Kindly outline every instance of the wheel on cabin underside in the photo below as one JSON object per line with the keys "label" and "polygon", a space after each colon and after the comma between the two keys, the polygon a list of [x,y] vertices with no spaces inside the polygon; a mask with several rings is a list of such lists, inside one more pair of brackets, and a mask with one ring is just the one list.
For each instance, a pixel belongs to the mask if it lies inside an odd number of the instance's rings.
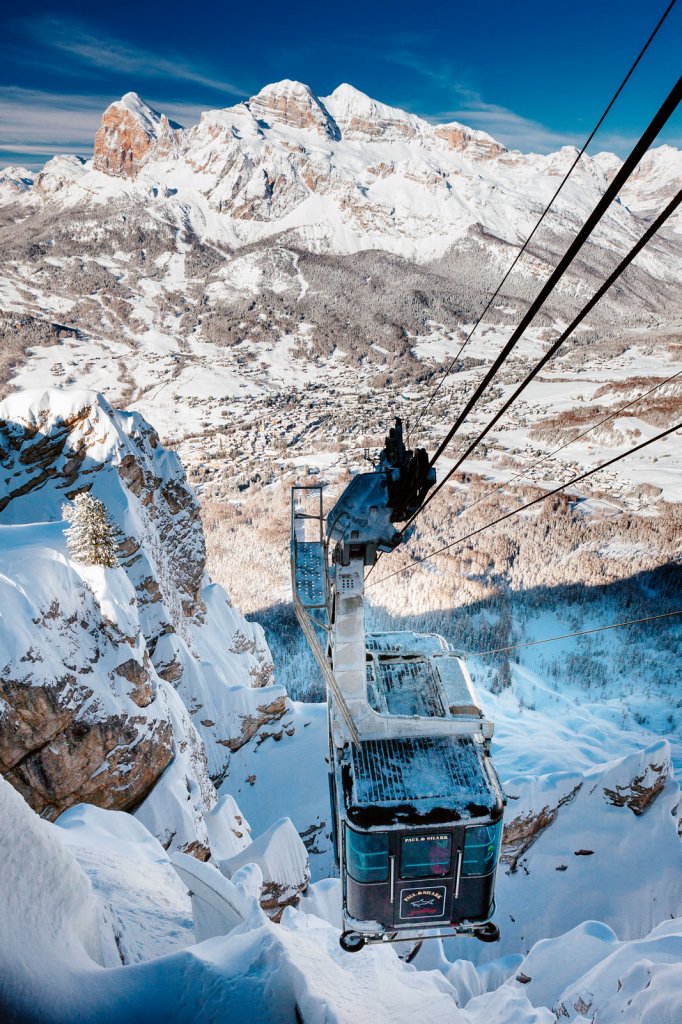
{"label": "wheel on cabin underside", "polygon": [[365,937],[359,933],[351,930],[347,930],[342,933],[339,940],[341,947],[347,952],[351,953],[360,951],[365,946]]}
{"label": "wheel on cabin underside", "polygon": [[473,935],[480,941],[487,943],[492,943],[498,941],[500,937],[500,933],[499,929],[494,923],[489,921],[482,925],[476,927],[473,931]]}

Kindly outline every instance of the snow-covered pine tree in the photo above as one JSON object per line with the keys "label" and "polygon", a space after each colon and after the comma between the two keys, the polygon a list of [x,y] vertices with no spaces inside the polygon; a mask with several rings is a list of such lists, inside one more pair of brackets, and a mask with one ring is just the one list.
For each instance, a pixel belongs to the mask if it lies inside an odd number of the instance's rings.
{"label": "snow-covered pine tree", "polygon": [[62,505],[62,515],[71,525],[65,532],[69,552],[75,560],[88,565],[99,565],[112,568],[118,564],[117,556],[116,529],[103,503],[88,492],[77,494],[72,503]]}

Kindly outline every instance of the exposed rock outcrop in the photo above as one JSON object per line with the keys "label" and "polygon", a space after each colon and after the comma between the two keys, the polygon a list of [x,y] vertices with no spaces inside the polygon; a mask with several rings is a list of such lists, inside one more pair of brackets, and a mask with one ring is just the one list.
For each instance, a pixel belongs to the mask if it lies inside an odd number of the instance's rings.
{"label": "exposed rock outcrop", "polygon": [[38,813],[52,820],[74,803],[86,801],[110,808],[127,809],[140,803],[149,793],[173,757],[173,737],[164,696],[158,692],[135,610],[135,593],[122,570],[80,567],[66,557],[60,524],[0,528],[0,584],[4,621],[10,627],[0,631],[0,770]]}
{"label": "exposed rock outcrop", "polygon": [[[219,693],[228,711],[220,739],[241,735],[242,719],[254,720],[254,728],[285,713],[276,703],[280,695],[259,687],[270,680],[271,660],[260,628],[246,622],[230,605],[222,588],[206,583],[210,616],[202,587],[205,575],[205,549],[198,504],[175,454],[163,450],[155,433],[139,415],[114,411],[101,396],[88,391],[50,390],[14,394],[0,405],[0,463],[4,477],[0,495],[0,581],[4,626],[0,622],[0,770],[37,812],[52,819],[74,804],[85,801],[113,809],[133,809],[164,845],[207,859],[216,841],[223,851],[237,812],[228,806],[219,813],[204,744],[175,686],[179,687],[192,713]],[[83,566],[66,548],[61,506],[81,491],[90,491],[103,503],[119,532],[118,567]],[[223,746],[218,775],[225,770],[230,748]],[[204,730],[212,740],[218,713]],[[243,833],[236,850],[249,841]],[[261,715],[255,708],[271,704]]]}
{"label": "exposed rock outcrop", "polygon": [[623,783],[615,782],[612,788],[604,787],[604,794],[608,803],[618,807],[627,806],[637,816],[641,815],[654,801],[662,791],[672,771],[669,750],[666,745],[662,745],[653,752],[658,756],[652,758],[650,762],[644,766],[644,770]]}
{"label": "exposed rock outcrop", "polygon": [[247,864],[257,864],[262,872],[261,906],[272,920],[278,922],[286,906],[295,906],[310,880],[310,871],[306,849],[290,818],[282,818],[241,852],[230,859],[220,861],[220,872],[229,879]]}
{"label": "exposed rock outcrop", "polygon": [[456,122],[450,124],[438,125],[434,127],[434,135],[446,142],[449,148],[480,158],[490,158],[504,154],[507,149],[484,132],[474,131]]}
{"label": "exposed rock outcrop", "polygon": [[518,815],[505,823],[503,832],[502,849],[500,860],[509,866],[510,873],[516,872],[520,860],[541,835],[555,822],[560,808],[574,799],[583,784],[579,782],[570,788],[552,804],[546,804],[538,810],[529,810]]}
{"label": "exposed rock outcrop", "polygon": [[171,123],[165,115],[160,115],[131,92],[124,95],[122,99],[111,104],[104,113],[101,125],[95,137],[94,150],[94,165],[96,169],[117,176],[134,177],[155,142],[156,155],[169,155],[173,150],[174,132],[179,126]]}
{"label": "exposed rock outcrop", "polygon": [[337,126],[323,104],[306,84],[294,81],[285,80],[267,86],[249,100],[248,107],[257,120],[263,120],[270,124],[280,124],[288,127],[313,130],[329,138],[339,138],[339,132]]}

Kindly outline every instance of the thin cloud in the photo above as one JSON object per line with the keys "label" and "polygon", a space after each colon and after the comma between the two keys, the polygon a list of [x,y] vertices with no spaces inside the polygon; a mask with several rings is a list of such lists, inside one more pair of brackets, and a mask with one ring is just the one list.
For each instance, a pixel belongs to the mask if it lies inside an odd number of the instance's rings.
{"label": "thin cloud", "polygon": [[[383,59],[417,73],[433,86],[448,92],[456,100],[456,107],[435,115],[426,115],[425,119],[437,123],[455,120],[473,128],[485,131],[510,149],[531,150],[545,153],[576,142],[572,136],[548,128],[540,123],[524,117],[500,105],[487,103],[467,82],[468,74],[467,70],[448,61],[434,61],[424,57],[409,47],[410,40],[405,40],[406,46],[396,45],[382,53]],[[399,44],[402,40],[395,36],[394,42]]]}
{"label": "thin cloud", "polygon": [[[109,95],[84,95],[64,93],[60,94],[14,87],[0,87],[0,152],[21,155],[51,155],[58,152],[88,157],[92,154],[94,136],[100,124],[103,112],[116,97]],[[186,126],[196,122],[207,105],[157,101],[153,97],[147,100],[150,106],[166,114],[172,120]]]}
{"label": "thin cloud", "polygon": [[437,123],[455,120],[469,127],[485,131],[508,148],[543,153],[548,153],[567,145],[582,145],[582,140],[574,133],[557,131],[500,105],[486,102],[467,80],[470,76],[467,69],[448,61],[433,61],[414,51],[410,45],[413,40],[405,39],[403,47],[401,37],[394,37],[394,46],[383,53],[383,59],[416,72],[432,85],[449,93],[455,100],[456,106],[435,115],[424,115],[426,120]]}
{"label": "thin cloud", "polygon": [[102,97],[58,94],[9,87],[0,89],[0,122],[2,126],[0,137],[0,146],[5,150],[19,151],[18,147],[26,147],[26,152],[39,151],[36,147],[42,147],[42,152],[49,151],[54,147],[82,152],[92,149],[93,139],[101,118],[101,114],[109,102]]}
{"label": "thin cloud", "polygon": [[431,84],[448,90],[456,95],[464,95],[470,92],[465,80],[468,76],[467,70],[461,66],[449,61],[437,60],[424,57],[409,48],[409,44],[415,41],[415,37],[396,36],[392,38],[393,47],[383,50],[379,56],[383,60],[415,72]]}
{"label": "thin cloud", "polygon": [[[487,103],[475,94],[471,94],[468,101],[455,109],[444,112],[438,116],[437,120],[454,119],[474,128],[485,131],[509,148],[525,152],[550,153],[564,146],[582,147],[589,132],[563,132],[552,129],[541,123],[522,116],[502,106]],[[598,132],[589,148],[588,153],[614,152],[622,156],[628,153],[635,144],[639,135],[608,131]],[[658,141],[658,145],[664,144],[679,147],[681,138],[677,132],[665,133]]]}
{"label": "thin cloud", "polygon": [[478,97],[470,97],[468,101],[454,109],[446,111],[438,116],[438,121],[455,120],[473,128],[485,131],[510,149],[548,153],[567,145],[572,146],[580,146],[585,139],[574,133],[557,131],[549,128],[541,123],[518,114],[500,105],[487,103]]}
{"label": "thin cloud", "polygon": [[84,23],[68,19],[48,17],[23,21],[25,32],[43,47],[65,53],[86,65],[119,73],[133,75],[138,79],[162,78],[166,81],[177,81],[188,82],[237,97],[243,97],[248,94],[242,87],[224,79],[207,73],[204,69],[173,55],[163,56],[152,51],[131,46],[116,38],[105,38],[94,34]]}

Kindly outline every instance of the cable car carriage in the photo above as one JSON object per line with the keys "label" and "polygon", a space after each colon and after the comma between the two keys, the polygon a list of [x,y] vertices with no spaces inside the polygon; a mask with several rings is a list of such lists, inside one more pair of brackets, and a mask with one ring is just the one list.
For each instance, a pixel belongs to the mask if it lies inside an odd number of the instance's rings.
{"label": "cable car carriage", "polygon": [[356,475],[324,521],[321,485],[292,488],[292,578],[295,611],[326,679],[328,693],[330,789],[335,848],[341,876],[344,929],[340,942],[347,951],[358,951],[368,942],[395,942],[466,933],[485,941],[495,941],[500,933],[490,919],[494,911],[494,884],[501,834],[504,799],[489,750],[494,726],[484,715],[463,659],[441,637],[406,632],[364,633],[364,569],[376,561],[377,551],[391,551],[401,539],[392,522],[410,517],[436,476],[426,472],[425,453],[405,451],[399,420],[373,473]]}

